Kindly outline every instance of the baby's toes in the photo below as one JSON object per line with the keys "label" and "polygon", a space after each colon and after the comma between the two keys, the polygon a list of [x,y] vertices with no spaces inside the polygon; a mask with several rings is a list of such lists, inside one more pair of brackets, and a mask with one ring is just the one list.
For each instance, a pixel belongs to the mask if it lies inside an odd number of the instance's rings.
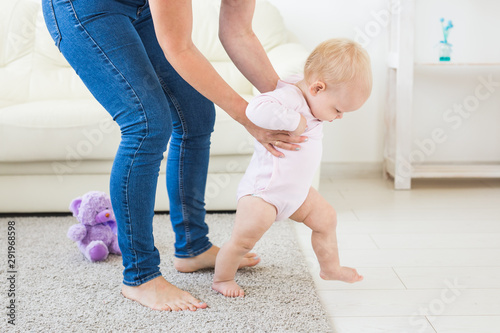
{"label": "baby's toes", "polygon": [[359,282],[359,281],[363,280],[363,276],[358,273],[356,269],[352,269],[350,278],[350,282]]}

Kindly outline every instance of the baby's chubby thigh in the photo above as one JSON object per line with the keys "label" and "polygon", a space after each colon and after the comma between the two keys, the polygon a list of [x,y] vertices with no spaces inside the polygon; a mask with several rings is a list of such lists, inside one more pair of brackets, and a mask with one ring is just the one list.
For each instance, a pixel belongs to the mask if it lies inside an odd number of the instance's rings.
{"label": "baby's chubby thigh", "polygon": [[234,249],[238,249],[238,252],[242,252],[247,253],[254,247],[256,243],[270,227],[276,218],[276,209],[274,206],[258,196],[247,195],[240,198],[238,202],[234,227],[231,237],[230,243]]}
{"label": "baby's chubby thigh", "polygon": [[310,186],[309,192],[305,200],[302,204],[290,217],[292,220],[303,223],[314,231],[328,233],[334,233],[337,225],[337,214],[334,208],[321,196],[317,190]]}

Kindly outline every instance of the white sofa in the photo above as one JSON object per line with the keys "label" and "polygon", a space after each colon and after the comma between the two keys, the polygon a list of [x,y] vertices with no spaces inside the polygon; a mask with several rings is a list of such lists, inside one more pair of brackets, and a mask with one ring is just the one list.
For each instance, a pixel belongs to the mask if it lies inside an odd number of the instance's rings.
{"label": "white sofa", "polygon": [[[113,159],[120,140],[119,128],[104,109],[98,104],[60,53],[50,37],[44,24],[40,0],[17,0],[4,3],[0,16],[0,213],[48,212],[67,212],[69,203],[73,198],[91,190],[109,191],[109,176]],[[253,148],[253,140],[243,127],[230,118],[224,111],[217,109],[217,119],[213,135],[206,198],[208,210],[234,210],[236,205],[235,194],[237,185],[249,161]],[[194,20],[193,40],[226,81],[238,92],[247,99],[251,99],[257,92],[230,61],[218,39],[218,11],[221,0],[193,0]],[[301,72],[304,61],[308,53],[301,45],[292,41],[276,8],[266,1],[257,1],[253,25],[256,32],[278,73],[282,77]],[[161,168],[155,210],[162,211],[169,209],[165,183],[165,158]]]}

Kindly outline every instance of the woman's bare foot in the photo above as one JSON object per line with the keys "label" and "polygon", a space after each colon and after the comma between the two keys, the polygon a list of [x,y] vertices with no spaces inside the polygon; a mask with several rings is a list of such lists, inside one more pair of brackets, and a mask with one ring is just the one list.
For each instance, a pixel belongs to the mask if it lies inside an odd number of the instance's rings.
{"label": "woman's bare foot", "polygon": [[[211,268],[215,267],[215,262],[218,251],[219,252],[220,248],[216,246],[212,246],[209,250],[195,257],[189,258],[174,258],[174,268],[180,272],[187,273],[193,272],[202,269],[207,268]],[[255,253],[247,253],[242,260],[239,266],[239,268],[255,266],[260,262],[260,260]]]}
{"label": "woman's bare foot", "polygon": [[344,282],[353,283],[363,280],[363,276],[359,275],[357,271],[353,268],[340,266],[337,270],[327,273],[322,270],[320,272],[320,277],[325,280],[339,280]]}
{"label": "woman's bare foot", "polygon": [[213,281],[212,288],[212,289],[228,297],[244,297],[244,292],[234,280],[230,280],[232,281],[214,282]]}
{"label": "woman's bare foot", "polygon": [[132,286],[123,285],[121,291],[124,296],[154,310],[173,311],[190,310],[195,311],[199,308],[203,309],[207,307],[207,304],[195,298],[187,292],[180,289],[169,283],[161,275],[141,285],[132,287]]}

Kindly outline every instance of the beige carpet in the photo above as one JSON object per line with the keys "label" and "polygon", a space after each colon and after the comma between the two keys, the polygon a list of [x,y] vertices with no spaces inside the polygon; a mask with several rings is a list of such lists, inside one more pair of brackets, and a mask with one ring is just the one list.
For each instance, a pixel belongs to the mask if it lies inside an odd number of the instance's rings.
{"label": "beige carpet", "polygon": [[[173,252],[173,235],[168,215],[156,215],[154,222],[154,230],[156,245],[162,256],[161,271],[168,280],[206,302],[210,308],[201,311],[168,313],[150,310],[120,296],[122,266],[120,257],[112,255],[105,262],[93,263],[86,261],[73,242],[66,238],[66,230],[77,221],[72,216],[0,218],[0,255],[2,259],[0,267],[0,306],[4,309],[0,318],[0,332],[235,332],[330,332],[327,318],[320,304],[312,281],[294,235],[290,222],[276,222],[254,249],[263,259],[257,267],[240,270],[236,279],[246,291],[246,297],[242,299],[228,299],[210,289],[213,270],[187,274],[179,273],[172,268]],[[17,269],[16,292],[16,327],[7,323],[6,308],[8,304],[7,227],[8,220],[15,220]],[[232,228],[234,214],[211,214],[206,217],[210,228],[210,238],[216,244],[221,244],[228,239]]]}

